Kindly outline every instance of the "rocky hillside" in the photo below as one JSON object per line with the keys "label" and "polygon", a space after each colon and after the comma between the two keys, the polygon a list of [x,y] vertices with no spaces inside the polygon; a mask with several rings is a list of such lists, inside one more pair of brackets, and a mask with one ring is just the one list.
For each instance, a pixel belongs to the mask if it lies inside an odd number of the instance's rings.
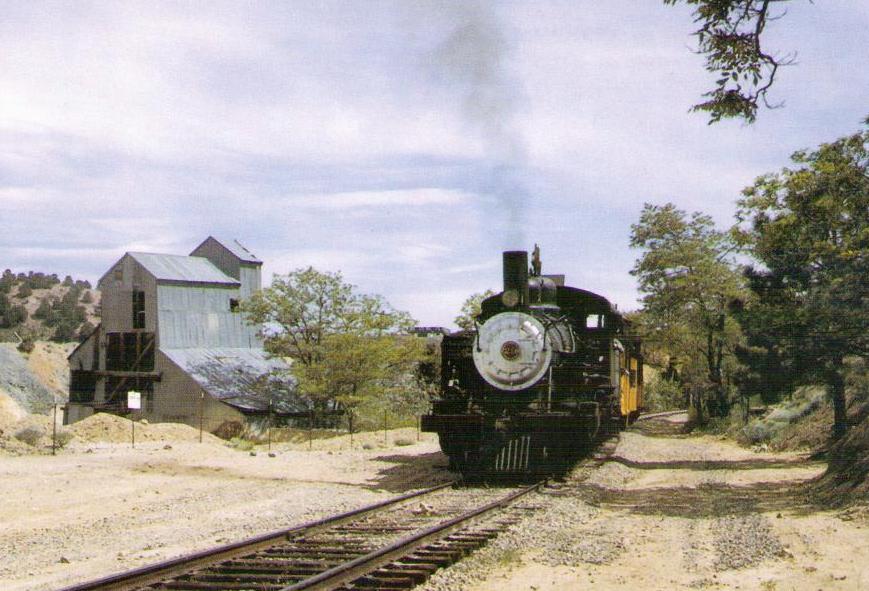
{"label": "rocky hillside", "polygon": [[7,269],[0,277],[0,342],[12,342],[48,340],[59,342],[75,341],[88,334],[99,321],[100,294],[87,281],[75,280],[69,276],[61,281],[57,275],[34,272],[16,274]]}
{"label": "rocky hillside", "polygon": [[55,402],[61,403],[66,402],[68,394],[68,371],[66,358],[76,343],[63,343],[37,342],[29,354],[21,353],[13,343],[0,343],[0,392],[12,400],[24,411],[31,413],[44,413],[49,411]]}
{"label": "rocky hillside", "polygon": [[[64,404],[68,398],[68,373],[66,357],[77,344],[71,343],[36,342],[30,353],[22,353],[13,343],[0,343],[0,451],[12,453],[30,453],[37,449],[46,449],[52,430],[52,408],[55,403]],[[59,423],[62,416],[59,412],[57,418]]]}

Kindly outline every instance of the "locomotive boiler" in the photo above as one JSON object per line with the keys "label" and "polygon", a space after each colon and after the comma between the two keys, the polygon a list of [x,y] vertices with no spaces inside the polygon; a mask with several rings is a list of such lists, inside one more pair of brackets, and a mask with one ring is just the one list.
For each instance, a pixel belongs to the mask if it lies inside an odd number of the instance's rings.
{"label": "locomotive boiler", "polygon": [[467,474],[494,473],[548,473],[563,469],[592,445],[601,429],[634,420],[642,400],[642,359],[639,340],[630,335],[629,324],[603,296],[564,284],[564,275],[542,275],[539,250],[536,246],[530,270],[527,251],[503,252],[503,291],[484,300],[473,330],[460,331],[442,337],[441,387],[430,414],[422,416],[422,430],[438,434],[442,450],[449,458],[451,468]]}

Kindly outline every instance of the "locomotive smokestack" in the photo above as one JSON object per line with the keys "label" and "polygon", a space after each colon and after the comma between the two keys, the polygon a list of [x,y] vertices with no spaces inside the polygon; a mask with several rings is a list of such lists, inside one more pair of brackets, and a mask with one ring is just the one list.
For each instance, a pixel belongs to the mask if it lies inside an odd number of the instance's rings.
{"label": "locomotive smokestack", "polygon": [[503,268],[504,290],[505,294],[511,290],[518,296],[518,305],[524,306],[528,304],[529,296],[528,273],[528,255],[527,251],[505,251],[503,254]]}

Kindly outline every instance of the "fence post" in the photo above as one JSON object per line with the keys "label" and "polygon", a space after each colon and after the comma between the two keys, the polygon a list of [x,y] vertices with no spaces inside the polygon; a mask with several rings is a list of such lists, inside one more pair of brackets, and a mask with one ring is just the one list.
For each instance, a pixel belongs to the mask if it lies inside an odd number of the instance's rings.
{"label": "fence post", "polygon": [[309,416],[309,427],[308,431],[309,437],[309,451],[312,450],[313,431],[314,421],[314,412],[312,409]]}
{"label": "fence post", "polygon": [[53,406],[52,441],[52,455],[56,455],[56,447],[57,415],[57,404],[56,400]]}

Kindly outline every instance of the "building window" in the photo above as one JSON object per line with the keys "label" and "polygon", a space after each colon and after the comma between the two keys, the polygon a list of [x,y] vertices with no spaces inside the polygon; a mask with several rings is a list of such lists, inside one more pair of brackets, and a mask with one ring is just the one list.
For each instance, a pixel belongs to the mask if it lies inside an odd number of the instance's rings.
{"label": "building window", "polygon": [[230,311],[235,313],[239,312],[239,300],[237,299],[232,298],[229,300],[230,304]]}
{"label": "building window", "polygon": [[151,332],[138,332],[116,333],[107,333],[106,369],[112,371],[137,371],[148,372],[154,370],[155,352],[155,335]]}
{"label": "building window", "polygon": [[145,311],[145,295],[144,291],[140,291],[134,290],[132,293],[132,302],[133,324],[133,329],[144,329],[146,320]]}
{"label": "building window", "polygon": [[118,282],[122,282],[123,280],[123,274],[124,276],[123,267],[121,266],[117,266],[113,271],[113,276],[114,280]]}

